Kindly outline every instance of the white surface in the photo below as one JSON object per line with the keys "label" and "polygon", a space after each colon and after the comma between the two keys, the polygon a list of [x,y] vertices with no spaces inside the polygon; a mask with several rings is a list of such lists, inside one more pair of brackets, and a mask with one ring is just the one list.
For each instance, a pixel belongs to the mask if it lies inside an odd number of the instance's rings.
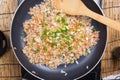
{"label": "white surface", "polygon": [[118,75],[111,75],[107,77],[103,78],[103,80],[112,80],[110,79],[115,80],[117,80],[115,79],[120,80],[120,74],[116,74]]}

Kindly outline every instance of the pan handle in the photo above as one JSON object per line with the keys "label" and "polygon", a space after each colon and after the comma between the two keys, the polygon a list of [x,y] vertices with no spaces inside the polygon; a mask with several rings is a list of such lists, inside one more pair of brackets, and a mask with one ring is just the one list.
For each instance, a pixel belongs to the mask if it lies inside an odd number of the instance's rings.
{"label": "pan handle", "polygon": [[6,52],[7,48],[7,40],[4,34],[0,31],[0,56],[4,55],[2,54]]}

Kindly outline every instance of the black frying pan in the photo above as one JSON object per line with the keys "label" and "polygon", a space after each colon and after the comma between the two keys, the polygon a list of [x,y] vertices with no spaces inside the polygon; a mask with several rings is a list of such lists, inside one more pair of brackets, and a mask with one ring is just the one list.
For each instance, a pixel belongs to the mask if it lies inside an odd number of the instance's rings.
{"label": "black frying pan", "polygon": [[[18,9],[16,13],[15,14],[12,24],[11,29],[11,42],[14,53],[19,62],[25,70],[26,70],[31,74],[36,77],[40,79],[51,80],[71,80],[80,78],[86,75],[95,68],[96,65],[98,64],[105,49],[107,40],[107,30],[106,26],[96,21],[92,20],[92,24],[96,29],[96,30],[100,31],[99,36],[100,34],[100,40],[99,40],[97,45],[94,47],[89,55],[85,57],[85,56],[80,57],[78,66],[76,63],[72,64],[68,64],[66,69],[63,65],[60,65],[57,69],[53,70],[50,69],[45,66],[41,66],[36,64],[31,64],[28,59],[26,55],[25,57],[25,54],[23,54],[22,50],[25,44],[24,43],[21,38],[26,36],[23,30],[23,26],[22,25],[24,21],[31,18],[32,17],[28,14],[29,8],[35,6],[36,4],[40,4],[43,0],[25,0]],[[83,1],[88,8],[102,15],[102,11],[94,1],[90,0],[83,0]],[[64,74],[60,73],[60,70],[62,69],[68,73],[67,77],[66,75],[65,77]]]}

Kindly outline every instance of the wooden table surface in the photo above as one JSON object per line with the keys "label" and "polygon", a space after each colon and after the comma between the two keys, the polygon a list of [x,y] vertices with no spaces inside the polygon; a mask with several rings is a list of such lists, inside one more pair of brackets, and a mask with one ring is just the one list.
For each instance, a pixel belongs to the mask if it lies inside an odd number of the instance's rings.
{"label": "wooden table surface", "polygon": [[[8,47],[7,51],[0,59],[0,80],[19,80],[23,79],[21,77],[21,67],[16,59],[10,46],[10,26],[11,22],[14,12],[18,5],[18,1],[16,0],[3,0],[2,4],[0,6],[0,30],[3,31],[6,36],[8,40]],[[112,74],[116,74],[120,73],[120,66],[119,64],[117,65],[113,65],[113,62],[111,58],[111,51],[114,47],[119,46],[120,46],[120,32],[117,31],[112,29],[109,29],[109,33],[108,44],[104,55],[102,59],[102,67],[101,65],[102,72],[101,70],[102,75],[100,76],[105,77]],[[105,15],[106,16],[110,18],[120,22],[120,0],[102,0],[102,7],[104,11]],[[118,62],[119,63],[120,63],[120,61]]]}

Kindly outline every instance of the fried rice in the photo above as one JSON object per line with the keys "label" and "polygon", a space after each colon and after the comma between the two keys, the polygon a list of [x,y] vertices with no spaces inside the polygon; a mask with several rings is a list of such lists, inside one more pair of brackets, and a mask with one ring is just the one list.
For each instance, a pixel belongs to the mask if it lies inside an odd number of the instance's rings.
{"label": "fried rice", "polygon": [[31,19],[27,20],[23,23],[23,27],[26,34],[27,35],[23,40],[25,43],[25,45],[23,49],[23,53],[27,56],[31,63],[45,65],[51,69],[54,69],[58,67],[59,65],[64,64],[64,65],[69,64],[76,62],[78,64],[80,63],[76,60],[79,59],[82,55],[86,56],[91,52],[91,48],[94,47],[99,39],[99,31],[96,31],[94,27],[91,24],[91,19],[87,18],[89,17],[81,16],[73,16],[65,14],[62,10],[59,10],[55,9],[54,2],[53,0],[46,0],[40,4],[36,5],[32,8],[30,8],[29,14],[31,15]]}

